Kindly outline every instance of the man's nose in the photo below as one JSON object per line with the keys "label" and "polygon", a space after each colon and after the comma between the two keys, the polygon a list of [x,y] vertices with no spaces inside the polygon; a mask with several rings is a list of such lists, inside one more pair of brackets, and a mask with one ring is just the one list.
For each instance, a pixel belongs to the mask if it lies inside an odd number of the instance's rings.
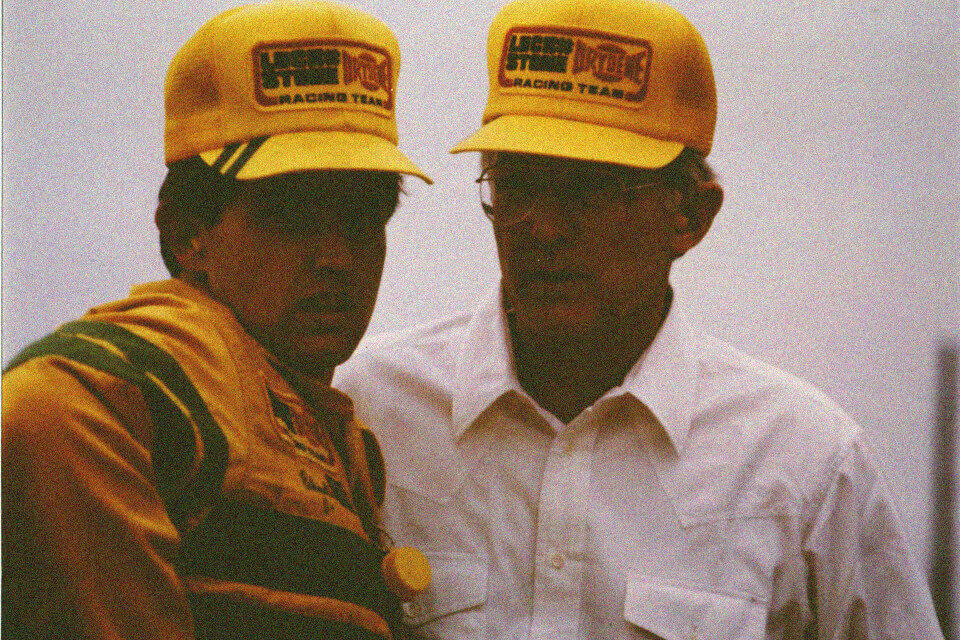
{"label": "man's nose", "polygon": [[353,268],[355,261],[353,247],[336,229],[328,229],[310,237],[306,242],[306,258],[312,269],[317,272],[330,270],[345,271]]}
{"label": "man's nose", "polygon": [[527,217],[529,233],[542,242],[549,242],[566,237],[575,232],[576,228],[573,222],[575,203],[567,201],[563,196],[548,189],[544,189],[533,202]]}

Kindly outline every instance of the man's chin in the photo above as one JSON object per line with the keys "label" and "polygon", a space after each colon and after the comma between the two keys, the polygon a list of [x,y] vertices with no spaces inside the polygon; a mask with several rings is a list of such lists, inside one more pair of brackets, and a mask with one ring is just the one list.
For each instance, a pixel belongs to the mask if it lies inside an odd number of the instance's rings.
{"label": "man's chin", "polygon": [[287,365],[301,374],[316,378],[331,377],[335,367],[343,363],[354,352],[359,339],[348,339],[339,334],[332,335],[320,333],[297,337],[286,344],[283,350],[283,359]]}
{"label": "man's chin", "polygon": [[567,301],[541,301],[517,304],[513,311],[517,329],[528,335],[558,340],[582,339],[585,334],[594,331],[600,315],[589,305]]}

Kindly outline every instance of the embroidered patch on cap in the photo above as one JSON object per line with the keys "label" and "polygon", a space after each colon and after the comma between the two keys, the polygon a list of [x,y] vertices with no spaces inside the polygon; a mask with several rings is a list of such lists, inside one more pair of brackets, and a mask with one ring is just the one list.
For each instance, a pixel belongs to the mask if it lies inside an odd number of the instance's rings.
{"label": "embroidered patch on cap", "polygon": [[392,62],[388,51],[359,42],[333,39],[258,44],[253,50],[253,61],[256,84],[255,93],[257,106],[265,110],[290,109],[310,109],[328,106],[339,107],[350,106],[390,115],[394,105],[394,93],[392,85]]}
{"label": "embroidered patch on cap", "polygon": [[536,26],[516,26],[507,31],[500,60],[498,78],[501,94],[518,94],[545,95],[627,107],[637,106],[646,96],[653,50],[649,41],[597,31],[571,28]]}

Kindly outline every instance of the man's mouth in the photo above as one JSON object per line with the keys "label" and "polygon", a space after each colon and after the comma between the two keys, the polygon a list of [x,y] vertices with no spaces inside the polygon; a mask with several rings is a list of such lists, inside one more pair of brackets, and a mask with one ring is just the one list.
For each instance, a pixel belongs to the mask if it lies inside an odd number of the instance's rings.
{"label": "man's mouth", "polygon": [[522,270],[519,275],[520,282],[526,285],[557,286],[582,283],[589,279],[587,274],[570,268],[533,268]]}
{"label": "man's mouth", "polygon": [[586,275],[569,269],[562,269],[550,270],[539,269],[535,270],[528,270],[523,275],[523,280],[542,282],[548,284],[559,284],[569,282],[581,281],[586,279]]}
{"label": "man's mouth", "polygon": [[356,309],[356,304],[351,297],[341,292],[332,292],[328,293],[319,293],[300,299],[294,306],[296,312],[311,313],[342,313],[352,311]]}

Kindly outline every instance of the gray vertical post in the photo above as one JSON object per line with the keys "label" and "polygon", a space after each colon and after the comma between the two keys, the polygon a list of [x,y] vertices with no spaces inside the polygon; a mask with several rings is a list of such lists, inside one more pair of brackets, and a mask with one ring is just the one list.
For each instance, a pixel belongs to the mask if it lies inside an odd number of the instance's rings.
{"label": "gray vertical post", "polygon": [[945,637],[953,639],[956,628],[953,609],[955,553],[954,549],[955,487],[954,470],[955,466],[958,372],[958,346],[956,341],[944,341],[940,344],[937,355],[938,379],[936,413],[933,486],[934,500],[932,554],[930,566],[930,581],[935,606]]}

